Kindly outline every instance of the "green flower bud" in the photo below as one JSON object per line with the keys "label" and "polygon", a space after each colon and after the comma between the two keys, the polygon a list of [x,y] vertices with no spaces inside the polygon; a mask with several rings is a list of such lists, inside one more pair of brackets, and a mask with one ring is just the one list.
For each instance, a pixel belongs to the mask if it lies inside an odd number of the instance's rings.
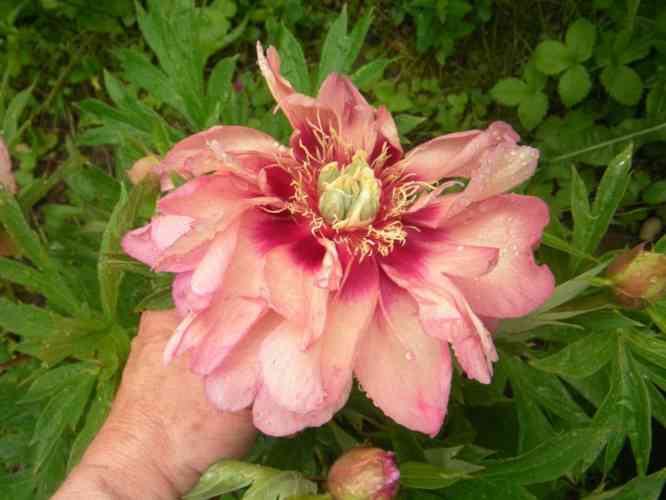
{"label": "green flower bud", "polygon": [[369,224],[374,218],[378,212],[381,189],[379,181],[375,177],[373,171],[366,162],[366,152],[360,151],[354,155],[351,163],[340,172],[336,162],[330,163],[323,167],[318,177],[319,201],[319,209],[323,219],[337,229],[360,227]]}

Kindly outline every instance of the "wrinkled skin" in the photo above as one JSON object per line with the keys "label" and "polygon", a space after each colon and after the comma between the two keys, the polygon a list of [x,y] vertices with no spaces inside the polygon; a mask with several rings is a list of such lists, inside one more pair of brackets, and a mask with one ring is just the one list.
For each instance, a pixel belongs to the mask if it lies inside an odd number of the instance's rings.
{"label": "wrinkled skin", "polygon": [[[325,80],[316,98],[298,94],[281,74],[278,52],[258,46],[258,64],[278,105],[294,128],[288,148],[262,132],[237,126],[218,126],[178,142],[156,168],[165,191],[152,222],[124,236],[124,250],[159,271],[176,273],[172,294],[182,320],[164,352],[167,363],[189,351],[191,370],[203,377],[208,397],[222,410],[252,409],[254,425],[269,435],[288,435],[326,422],[346,403],[354,376],[375,404],[401,425],[431,435],[437,434],[445,418],[452,376],[452,353],[466,375],[487,385],[497,356],[488,325],[529,313],[547,300],[555,284],[550,269],[535,262],[533,252],[548,221],[548,207],[537,198],[506,193],[530,177],[536,168],[539,151],[518,144],[519,137],[506,123],[496,122],[486,128],[441,136],[404,153],[393,120],[387,109],[371,107],[346,76],[332,74]],[[319,174],[327,164],[343,170],[356,156],[371,170],[366,182],[380,185],[378,196],[372,220],[351,226],[336,225],[319,214]],[[172,172],[188,181],[173,190]]]}

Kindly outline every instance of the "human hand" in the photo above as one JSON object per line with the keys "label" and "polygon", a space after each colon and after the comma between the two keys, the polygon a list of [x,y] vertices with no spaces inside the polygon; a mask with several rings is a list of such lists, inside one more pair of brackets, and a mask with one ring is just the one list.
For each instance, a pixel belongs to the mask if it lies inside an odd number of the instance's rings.
{"label": "human hand", "polygon": [[208,466],[220,458],[240,457],[248,451],[254,440],[255,432],[249,412],[223,413],[215,409],[206,399],[201,379],[188,370],[186,355],[167,366],[163,365],[162,356],[166,342],[180,320],[175,311],[149,312],[143,314],[138,334],[132,343],[132,347],[119,390],[107,420],[78,465],[52,500],[137,498],[148,499],[175,499],[185,494],[195,483]]}

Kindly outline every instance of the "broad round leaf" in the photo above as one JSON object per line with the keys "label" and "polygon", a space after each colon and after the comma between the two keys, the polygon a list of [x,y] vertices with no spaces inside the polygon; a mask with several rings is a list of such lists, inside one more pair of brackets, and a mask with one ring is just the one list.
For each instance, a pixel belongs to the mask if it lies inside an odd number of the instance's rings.
{"label": "broad round leaf", "polygon": [[494,99],[501,104],[507,106],[517,106],[524,98],[528,96],[526,83],[516,78],[501,79],[491,90],[491,94]]}
{"label": "broad round leaf", "polygon": [[579,64],[566,70],[559,80],[558,91],[563,103],[568,107],[572,107],[581,102],[589,94],[591,87],[591,81],[588,71],[581,65]]}
{"label": "broad round leaf", "polygon": [[590,58],[592,54],[596,39],[596,29],[595,25],[585,18],[580,18],[568,28],[565,39],[567,47],[573,52],[577,61],[582,62]]}
{"label": "broad round leaf", "polygon": [[576,62],[575,54],[569,48],[559,41],[551,40],[542,42],[538,45],[535,51],[535,60],[537,68],[543,73],[550,75],[558,74],[565,70]]}
{"label": "broad round leaf", "polygon": [[638,103],[641,97],[643,89],[643,84],[639,75],[630,67],[624,65],[620,66],[609,66],[605,68],[601,75],[601,80],[604,86],[610,95],[620,103],[628,106],[632,106]]}
{"label": "broad round leaf", "polygon": [[544,118],[548,109],[548,97],[541,91],[522,100],[518,109],[518,113],[521,123],[526,129],[531,130],[535,128]]}

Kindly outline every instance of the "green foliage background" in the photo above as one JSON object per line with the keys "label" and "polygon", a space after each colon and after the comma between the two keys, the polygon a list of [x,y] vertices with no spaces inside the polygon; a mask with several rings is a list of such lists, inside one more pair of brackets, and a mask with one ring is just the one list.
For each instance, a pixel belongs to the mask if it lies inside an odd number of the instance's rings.
{"label": "green foliage background", "polygon": [[0,240],[15,246],[16,257],[0,257],[0,499],[46,499],[80,457],[107,414],[142,309],[170,307],[170,276],[155,274],[122,254],[118,243],[123,233],[151,216],[158,191],[148,182],[131,188],[124,173],[135,160],[151,153],[164,154],[176,140],[217,123],[255,126],[284,141],[290,131],[285,119],[272,115],[273,102],[257,71],[253,45],[258,38],[279,48],[285,74],[301,92],[314,93],[329,71],[346,72],[374,103],[384,103],[395,114],[406,147],[442,133],[483,126],[493,119],[505,119],[542,151],[541,167],[521,191],[545,198],[553,215],[537,256],[555,272],[559,286],[549,302],[526,318],[505,322],[495,336],[501,358],[489,387],[455,376],[447,423],[434,440],[394,425],[357,390],[333,422],[290,439],[261,438],[247,463],[224,463],[211,470],[188,498],[203,499],[223,494],[257,499],[324,493],[320,485],[305,478],[323,478],[334,459],[351,446],[369,443],[395,451],[401,468],[402,499],[471,499],[658,499],[666,476],[666,457],[654,444],[664,438],[666,418],[666,299],[636,312],[614,303],[602,274],[612,255],[643,240],[654,240],[655,251],[666,252],[661,224],[666,214],[666,5],[658,0],[380,0],[340,2],[221,0],[194,3],[189,0],[87,2],[83,0],[0,0],[0,129],[14,160],[20,190],[16,198],[0,190]]}

